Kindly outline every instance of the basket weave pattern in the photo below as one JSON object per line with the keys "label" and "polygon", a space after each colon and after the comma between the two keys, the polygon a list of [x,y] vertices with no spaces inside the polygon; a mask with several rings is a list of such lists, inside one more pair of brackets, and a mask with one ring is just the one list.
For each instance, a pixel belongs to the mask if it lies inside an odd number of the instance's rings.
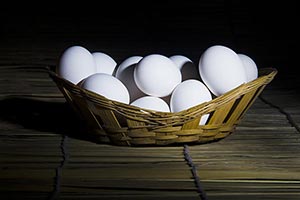
{"label": "basket weave pattern", "polygon": [[[85,121],[88,129],[88,134],[92,137],[95,142],[126,146],[155,145],[160,145],[158,146],[187,143],[193,143],[202,144],[217,141],[226,137],[233,132],[246,112],[268,83],[270,83],[278,71],[273,68],[264,68],[259,70],[259,77],[228,92],[209,101],[180,112],[174,113],[159,112],[140,108],[105,98],[104,96],[86,90],[60,77],[54,71],[49,70],[50,77],[52,78],[68,102],[73,108],[80,118]],[[209,113],[209,119],[205,125],[199,125],[200,117]]]}

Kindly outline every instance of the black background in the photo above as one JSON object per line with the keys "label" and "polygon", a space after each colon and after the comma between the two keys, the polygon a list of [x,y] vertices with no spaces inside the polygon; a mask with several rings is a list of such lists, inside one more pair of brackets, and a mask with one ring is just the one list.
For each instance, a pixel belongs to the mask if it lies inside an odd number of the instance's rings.
{"label": "black background", "polygon": [[276,67],[279,72],[277,77],[285,80],[297,77],[298,60],[298,42],[299,38],[298,23],[298,15],[296,1],[275,2],[271,1],[263,4],[259,1],[230,1],[226,0],[212,1],[199,1],[178,2],[168,1],[142,1],[138,2],[124,1],[91,1],[67,2],[63,3],[52,1],[26,3],[13,2],[1,8],[1,41],[2,48],[8,48],[14,46],[20,49],[29,49],[33,52],[37,51],[41,54],[45,48],[45,54],[51,52],[51,55],[58,57],[65,48],[72,45],[81,45],[92,51],[103,51],[110,55],[118,62],[132,55],[145,55],[151,53],[160,53],[169,56],[175,54],[185,55],[197,63],[202,52],[211,45],[220,44],[231,48],[238,53],[243,53],[252,57],[258,67]]}

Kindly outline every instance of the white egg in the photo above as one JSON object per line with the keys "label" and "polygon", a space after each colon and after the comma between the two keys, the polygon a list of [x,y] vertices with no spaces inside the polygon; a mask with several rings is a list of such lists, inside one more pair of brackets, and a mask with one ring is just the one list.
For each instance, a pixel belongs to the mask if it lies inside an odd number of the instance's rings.
{"label": "white egg", "polygon": [[115,60],[110,56],[109,55],[102,52],[93,52],[92,54],[94,58],[96,65],[96,72],[99,73],[105,73],[111,75],[112,75],[114,71],[117,64]]}
{"label": "white egg", "polygon": [[96,65],[93,57],[91,53],[85,48],[81,46],[71,46],[64,51],[61,56],[56,71],[57,69],[57,74],[63,78],[75,84],[76,84],[85,78],[95,73],[96,73]]}
{"label": "white egg", "polygon": [[127,88],[129,92],[130,96],[130,100],[133,101],[145,95],[137,86],[134,80],[134,69],[136,65],[142,58],[142,56],[133,56],[129,57],[122,62],[120,64],[117,68],[115,75],[115,77],[122,81]]}
{"label": "white egg", "polygon": [[90,91],[94,92],[103,96],[109,99],[124,103],[129,104],[130,100],[129,94],[127,89],[123,83],[120,80],[113,76],[108,74],[102,73],[97,73],[88,77],[82,82],[81,87]]}
{"label": "white egg", "polygon": [[248,56],[244,54],[238,54],[238,55],[242,61],[243,64],[245,68],[247,76],[247,82],[249,82],[257,78],[258,78],[258,69],[256,64],[253,59]]}
{"label": "white egg", "polygon": [[165,101],[158,97],[150,96],[146,96],[139,98],[132,102],[131,105],[133,105],[142,108],[156,111],[165,112],[170,112],[170,110],[169,106]]}
{"label": "white egg", "polygon": [[174,88],[180,83],[182,79],[181,72],[172,60],[165,56],[158,54],[151,54],[142,58],[137,64],[134,71],[134,79],[139,89],[146,94],[151,95],[149,96],[164,97],[170,95]]}
{"label": "white egg", "polygon": [[174,55],[170,57],[169,57],[176,65],[180,70],[182,75],[182,81],[189,79],[195,79],[200,80],[200,77],[199,72],[196,66],[193,62],[192,60],[185,56],[181,55]]}
{"label": "white egg", "polygon": [[245,69],[241,60],[237,54],[231,49],[227,47],[220,45],[214,45],[205,50],[201,56],[199,62],[199,72],[201,77],[203,81],[210,90],[214,95],[219,96],[237,87],[242,84],[247,82],[247,78]]}
{"label": "white egg", "polygon": [[[212,100],[212,96],[208,88],[201,81],[193,79],[189,79],[182,82],[176,87],[172,93],[170,101],[170,108],[171,112],[179,112],[187,109],[202,103],[205,102]],[[204,125],[206,122],[208,118],[209,114],[206,114],[202,116],[200,121],[200,125]]]}

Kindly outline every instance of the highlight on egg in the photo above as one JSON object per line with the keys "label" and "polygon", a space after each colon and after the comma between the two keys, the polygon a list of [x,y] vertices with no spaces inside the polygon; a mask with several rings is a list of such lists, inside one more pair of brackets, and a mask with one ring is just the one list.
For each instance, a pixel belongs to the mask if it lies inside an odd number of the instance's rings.
{"label": "highlight on egg", "polygon": [[95,61],[96,65],[96,73],[105,73],[111,75],[112,75],[115,69],[117,64],[115,60],[109,55],[103,52],[93,52],[92,55]]}
{"label": "highlight on egg", "polygon": [[130,100],[129,92],[125,86],[120,80],[113,76],[105,73],[96,73],[88,77],[81,83],[81,87],[85,89],[93,92],[103,96],[109,99],[127,104],[129,104]]}
{"label": "highlight on egg", "polygon": [[[212,100],[212,96],[209,90],[206,86],[205,84],[198,80],[193,79],[189,79],[182,82],[176,87],[172,93],[170,101],[170,108],[171,112],[179,112],[185,110],[202,103]],[[208,118],[209,114],[206,114],[200,118],[200,125],[204,125],[206,122]]]}
{"label": "highlight on egg", "polygon": [[130,105],[136,106],[142,108],[151,110],[155,111],[166,112],[170,112],[170,109],[168,104],[162,99],[158,97],[150,96],[145,96],[140,98],[139,98],[132,102]]}
{"label": "highlight on egg", "polygon": [[199,71],[201,78],[206,85],[209,89],[214,95],[219,96],[247,82],[247,77],[245,69],[242,62],[237,53],[228,47],[221,45],[215,45],[206,49],[202,54],[199,61],[198,68],[199,66]]}
{"label": "highlight on egg", "polygon": [[124,60],[118,65],[116,70],[115,77],[122,81],[123,83],[127,88],[129,92],[130,96],[130,100],[132,101],[136,100],[136,99],[146,95],[146,94],[141,91],[137,86],[134,79],[134,70],[136,65],[142,58],[142,56],[130,56]]}
{"label": "highlight on egg", "polygon": [[74,45],[76,46],[67,47],[69,48],[65,49],[60,58],[59,61],[56,71],[58,75],[74,84],[78,83],[85,78],[95,73],[96,73],[96,65],[93,57],[89,50],[88,50],[84,47]]}
{"label": "highlight on egg", "polygon": [[134,70],[134,79],[137,86],[141,91],[150,96],[163,97],[170,95],[175,87],[179,84],[182,80],[181,72],[172,60],[167,57],[163,55],[157,54],[151,54],[142,58],[137,64]]}
{"label": "highlight on egg", "polygon": [[246,73],[247,77],[247,82],[249,82],[257,78],[258,78],[258,69],[256,64],[252,58],[247,55],[240,53],[238,55],[242,61],[243,65],[245,68]]}

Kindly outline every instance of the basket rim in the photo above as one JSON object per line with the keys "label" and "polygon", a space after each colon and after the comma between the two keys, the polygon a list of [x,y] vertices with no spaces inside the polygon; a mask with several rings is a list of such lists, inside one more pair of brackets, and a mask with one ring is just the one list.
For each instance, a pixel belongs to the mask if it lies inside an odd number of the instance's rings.
{"label": "basket rim", "polygon": [[[85,89],[61,77],[53,70],[49,66],[48,71],[50,76],[57,85],[67,101],[84,120],[90,120],[97,123],[95,127],[93,123],[86,123],[88,130],[93,131],[89,134],[92,140],[96,142],[107,143],[119,146],[154,146],[166,146],[174,144],[190,143],[203,144],[218,141],[230,135],[239,123],[242,116],[255,100],[267,84],[270,83],[277,73],[277,68],[260,68],[258,77],[250,82],[244,83],[237,87],[219,96],[215,96],[212,100],[194,106],[188,109],[178,112],[163,112],[146,109],[109,99],[101,95]],[[207,124],[201,125],[199,123],[200,117],[208,113],[212,114]],[[117,115],[117,114],[122,114],[126,121],[121,127],[118,120],[125,120]]]}
{"label": "basket rim", "polygon": [[147,109],[109,99],[101,95],[83,88],[61,77],[53,70],[55,66],[50,66],[52,67],[48,67],[48,71],[51,78],[55,81],[57,85],[62,85],[66,86],[87,99],[92,102],[98,104],[103,104],[110,109],[115,111],[122,115],[124,115],[129,118],[132,117],[136,118],[138,116],[128,116],[128,112],[134,112],[132,113],[142,116],[140,121],[143,121],[143,118],[152,118],[156,120],[162,119],[162,121],[168,118],[180,118],[186,115],[191,116],[195,118],[211,112],[215,110],[216,108],[221,106],[228,102],[241,96],[254,89],[263,85],[266,85],[273,80],[278,71],[276,68],[271,67],[258,69],[259,75],[256,79],[246,83],[244,83],[229,91],[221,95],[216,97],[209,101],[201,103],[190,108],[183,110],[179,112],[164,112]]}

